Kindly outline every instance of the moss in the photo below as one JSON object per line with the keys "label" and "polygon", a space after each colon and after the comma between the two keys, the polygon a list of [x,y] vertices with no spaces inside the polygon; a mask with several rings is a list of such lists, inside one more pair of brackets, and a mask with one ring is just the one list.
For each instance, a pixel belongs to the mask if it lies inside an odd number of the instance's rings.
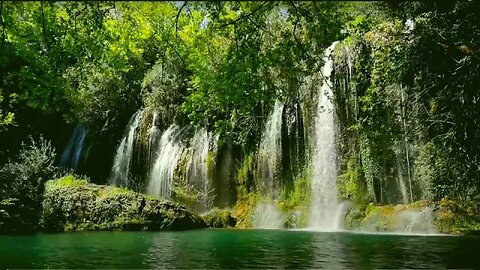
{"label": "moss", "polygon": [[235,217],[237,221],[236,227],[242,229],[249,228],[253,228],[253,216],[255,209],[255,207],[258,201],[258,195],[255,193],[248,193],[248,194],[241,196],[237,202],[234,209]]}
{"label": "moss", "polygon": [[441,233],[462,234],[480,234],[480,211],[478,207],[477,203],[459,203],[453,200],[446,198],[444,198],[438,202],[436,210],[437,214],[437,227]]}
{"label": "moss", "polygon": [[344,173],[339,176],[338,181],[338,188],[340,196],[344,198],[349,199],[353,201],[358,204],[365,204],[368,200],[368,195],[367,191],[365,187],[361,182],[361,166],[357,163],[353,155],[348,158],[346,169]]}
{"label": "moss", "polygon": [[306,226],[308,209],[310,202],[310,195],[311,191],[310,184],[310,178],[306,175],[309,173],[305,173],[299,177],[294,180],[294,185],[293,190],[289,193],[284,192],[282,196],[283,199],[279,202],[280,209],[287,214],[287,220],[285,226],[288,228],[295,228],[302,227]]}
{"label": "moss", "polygon": [[253,166],[254,166],[254,155],[255,154],[251,153],[247,155],[246,155],[238,169],[237,172],[238,187],[237,187],[239,197],[248,195],[249,191],[249,183],[251,182]]}
{"label": "moss", "polygon": [[72,175],[68,175],[66,176],[65,176],[56,180],[56,182],[49,182],[46,184],[46,188],[48,188],[49,183],[52,184],[53,184],[58,187],[77,187],[84,186],[86,185],[88,181],[85,179],[80,179],[74,178],[76,177]]}
{"label": "moss", "polygon": [[216,163],[217,153],[214,151],[209,151],[207,155],[206,163],[207,169],[207,174],[209,178],[210,179],[214,179],[215,175],[216,167]]}
{"label": "moss", "polygon": [[[428,201],[422,200],[409,204],[387,205],[377,205],[373,203],[359,205],[355,205],[348,210],[345,219],[344,228],[350,230],[361,230],[385,232],[393,232],[405,229],[405,222],[409,222],[407,217],[402,219],[402,213],[408,213],[412,211],[423,211],[427,206],[431,206]],[[426,229],[428,224],[425,224]],[[432,224],[433,227],[436,224]]]}
{"label": "moss", "polygon": [[233,217],[233,212],[229,209],[223,209],[215,208],[203,216],[203,218],[206,223],[208,227],[215,228],[226,228],[235,227],[237,222],[236,218]]}
{"label": "moss", "polygon": [[[376,205],[372,203],[365,205],[357,205],[350,208],[345,217],[345,228],[349,230],[386,231],[397,231],[403,229],[400,227],[406,224],[399,223],[398,217],[403,213],[407,213],[411,211],[419,211],[428,208],[432,209],[432,219],[431,224],[439,233],[456,234],[480,234],[480,211],[476,203],[459,203],[444,197],[442,200],[435,202],[424,200],[420,200],[409,204],[387,205]],[[427,224],[419,224],[420,227],[426,228]]]}
{"label": "moss", "polygon": [[44,196],[42,218],[42,224],[45,231],[73,231],[96,230],[180,230],[202,228],[207,227],[201,218],[193,214],[183,207],[168,201],[163,201],[122,188],[90,184],[83,180],[75,179],[72,175],[60,179],[47,181]]}

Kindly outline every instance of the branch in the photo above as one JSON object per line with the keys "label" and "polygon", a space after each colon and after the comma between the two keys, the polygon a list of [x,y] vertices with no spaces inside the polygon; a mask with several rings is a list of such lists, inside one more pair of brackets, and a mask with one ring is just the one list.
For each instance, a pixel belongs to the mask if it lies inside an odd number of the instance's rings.
{"label": "branch", "polygon": [[[295,22],[294,27],[292,30],[292,35],[300,50],[308,59],[308,60],[313,61],[314,59],[310,55],[305,49],[303,46],[303,45],[296,35],[296,33],[297,27],[300,22],[300,18],[297,17],[296,21]],[[295,10],[297,14],[300,14],[300,12],[296,6],[294,2],[291,3]],[[323,77],[323,74],[322,75]]]}
{"label": "branch", "polygon": [[44,37],[45,44],[46,46],[48,51],[50,51],[50,48],[47,36],[46,29],[45,17],[44,12],[43,1],[41,1],[41,7],[42,25],[42,30]]}
{"label": "branch", "polygon": [[175,35],[177,39],[178,37],[178,21],[181,13],[184,7],[187,5],[188,1],[185,1],[180,8],[176,16],[175,25]]}
{"label": "branch", "polygon": [[0,22],[2,26],[2,42],[1,51],[3,54],[5,42],[5,26],[3,18],[3,0],[0,0]]}
{"label": "branch", "polygon": [[[152,22],[152,24],[155,29],[155,31],[162,34],[162,38],[168,46],[169,47],[173,50],[182,63],[182,64],[185,68],[186,64],[184,60],[181,56],[180,54],[175,47],[175,46],[172,45],[169,40],[169,37],[165,37],[165,33],[163,31],[159,31],[161,30],[158,26],[157,24],[153,24]],[[166,33],[169,35],[170,35],[170,30]],[[171,27],[170,28],[171,30]]]}
{"label": "branch", "polygon": [[249,17],[247,19],[255,26],[260,29],[261,29],[268,34],[273,37],[276,37],[273,34],[262,26],[258,24],[253,20]]}

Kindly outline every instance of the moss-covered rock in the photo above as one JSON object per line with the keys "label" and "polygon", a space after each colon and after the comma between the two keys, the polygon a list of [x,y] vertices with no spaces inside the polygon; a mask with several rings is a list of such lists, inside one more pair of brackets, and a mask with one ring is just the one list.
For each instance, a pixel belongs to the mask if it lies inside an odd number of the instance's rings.
{"label": "moss-covered rock", "polygon": [[253,227],[253,217],[258,200],[258,195],[255,193],[248,193],[248,194],[240,197],[237,202],[234,209],[235,213],[234,215],[237,219],[236,227],[240,229],[247,229]]}
{"label": "moss-covered rock", "polygon": [[444,198],[438,202],[436,206],[437,220],[437,227],[439,232],[443,233],[458,234],[480,234],[480,209],[478,203],[476,205],[472,204],[461,204],[447,198]]}
{"label": "moss-covered rock", "polygon": [[435,233],[456,234],[480,234],[480,213],[477,206],[460,204],[454,201],[445,198],[437,202],[430,202],[423,200],[408,204],[390,205],[376,205],[372,203],[367,205],[355,206],[348,210],[345,219],[345,229],[350,230],[385,232]]}
{"label": "moss-covered rock", "polygon": [[181,230],[205,228],[206,224],[201,218],[193,214],[183,207],[174,203],[153,198],[125,189],[116,187],[91,184],[85,180],[77,179],[71,175],[55,180],[51,180],[46,183],[43,203],[42,224],[45,231],[53,232],[66,231],[97,230]]}
{"label": "moss-covered rock", "polygon": [[435,225],[435,215],[432,206],[426,201],[422,200],[409,204],[387,205],[376,205],[372,203],[365,205],[359,205],[351,207],[347,213],[345,219],[345,229],[352,230],[383,232],[400,232],[433,233],[437,232]]}
{"label": "moss-covered rock", "polygon": [[229,209],[223,209],[215,208],[210,211],[207,214],[203,215],[203,218],[206,223],[208,227],[215,228],[232,228],[236,226],[237,222],[236,218],[232,216],[232,211]]}

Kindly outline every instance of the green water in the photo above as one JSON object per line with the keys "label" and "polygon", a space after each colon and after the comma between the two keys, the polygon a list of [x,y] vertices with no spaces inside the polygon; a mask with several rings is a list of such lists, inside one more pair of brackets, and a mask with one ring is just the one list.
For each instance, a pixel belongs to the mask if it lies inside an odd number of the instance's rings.
{"label": "green water", "polygon": [[298,231],[252,230],[199,230],[184,232],[98,232],[51,234],[41,234],[26,236],[0,236],[0,268],[330,268],[436,268],[472,268],[480,265],[480,237],[428,236],[368,235],[345,233],[325,233]]}

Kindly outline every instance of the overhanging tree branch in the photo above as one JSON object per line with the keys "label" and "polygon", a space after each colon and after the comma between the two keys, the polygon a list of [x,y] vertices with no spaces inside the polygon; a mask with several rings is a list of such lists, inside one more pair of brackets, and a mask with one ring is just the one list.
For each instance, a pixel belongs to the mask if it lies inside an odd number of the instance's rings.
{"label": "overhanging tree branch", "polygon": [[178,37],[178,21],[181,13],[183,9],[184,8],[185,8],[188,2],[189,1],[185,1],[180,8],[176,16],[175,23],[175,35],[177,39]]}
{"label": "overhanging tree branch", "polygon": [[1,52],[5,51],[4,50],[5,42],[5,25],[3,17],[3,5],[4,1],[2,0],[0,0],[0,22],[2,26],[2,41]]}

